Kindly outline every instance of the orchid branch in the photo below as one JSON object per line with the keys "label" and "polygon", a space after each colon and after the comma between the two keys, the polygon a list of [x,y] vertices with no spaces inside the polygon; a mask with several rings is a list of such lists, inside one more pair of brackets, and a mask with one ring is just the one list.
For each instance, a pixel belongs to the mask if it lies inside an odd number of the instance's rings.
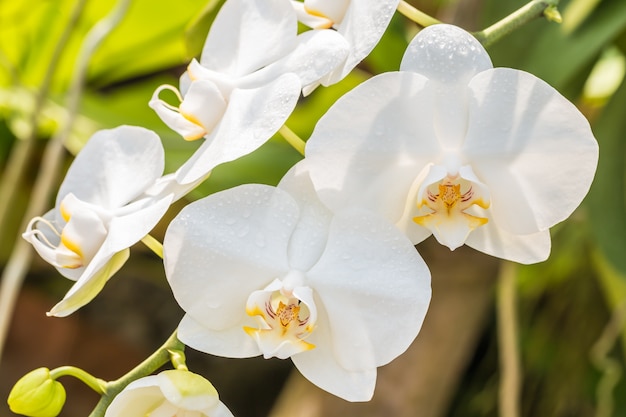
{"label": "orchid branch", "polygon": [[104,394],[106,389],[106,381],[100,379],[95,377],[82,369],[71,366],[63,366],[50,371],[50,377],[55,380],[63,376],[71,376],[78,379],[87,385],[93,390],[99,394]]}
{"label": "orchid branch", "polygon": [[516,265],[511,262],[502,262],[497,288],[497,321],[499,354],[501,374],[499,393],[499,415],[509,417],[520,417],[521,368],[519,355],[516,304]]}
{"label": "orchid branch", "polygon": [[294,132],[285,125],[283,125],[279,130],[279,132],[288,143],[297,151],[304,156],[305,152],[305,147],[306,143]]}
{"label": "orchid branch", "polygon": [[419,10],[410,4],[403,0],[401,0],[397,7],[398,12],[419,25],[425,27],[432,25],[441,23],[440,21],[434,18]]}
{"label": "orchid branch", "polygon": [[152,236],[150,235],[146,235],[145,237],[141,239],[142,244],[143,243],[158,256],[162,259],[163,259],[163,246],[161,242],[160,242]]}
{"label": "orchid branch", "polygon": [[481,31],[472,34],[486,47],[490,46],[502,38],[535,19],[542,16],[546,18],[550,21],[561,23],[561,16],[557,8],[559,0],[532,0],[524,6],[487,28]]}
{"label": "orchid branch", "polygon": [[138,379],[149,375],[156,371],[164,365],[173,360],[172,352],[179,353],[183,351],[185,346],[177,337],[176,330],[159,349],[137,366],[121,378],[107,383],[105,392],[96,406],[88,417],[102,417],[108,407],[116,396],[128,385],[132,382]]}

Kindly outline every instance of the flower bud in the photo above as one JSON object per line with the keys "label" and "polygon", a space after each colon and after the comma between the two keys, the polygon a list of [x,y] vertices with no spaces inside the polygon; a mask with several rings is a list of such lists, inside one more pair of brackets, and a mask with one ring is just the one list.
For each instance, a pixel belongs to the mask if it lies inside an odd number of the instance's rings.
{"label": "flower bud", "polygon": [[65,402],[66,397],[66,393],[62,384],[51,378],[49,369],[45,368],[39,368],[30,372],[17,381],[10,393],[7,401],[12,412],[31,417],[54,417],[58,416]]}

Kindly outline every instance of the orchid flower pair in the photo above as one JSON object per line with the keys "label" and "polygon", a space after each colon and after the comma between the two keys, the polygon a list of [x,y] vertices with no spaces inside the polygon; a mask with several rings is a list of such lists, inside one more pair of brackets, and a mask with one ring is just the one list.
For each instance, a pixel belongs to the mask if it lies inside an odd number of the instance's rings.
{"label": "orchid flower pair", "polygon": [[306,147],[306,157],[285,176],[277,188],[252,184],[218,193],[189,205],[170,225],[164,243],[166,274],[177,300],[186,313],[178,332],[183,343],[207,353],[232,357],[256,356],[291,358],[303,375],[321,388],[350,401],[368,400],[374,391],[376,369],[404,351],[420,329],[430,296],[428,271],[412,246],[432,234],[452,250],[465,243],[488,254],[529,264],[547,258],[550,248],[549,227],[570,215],[589,189],[597,161],[597,145],[584,117],[554,89],[528,73],[504,68],[493,69],[487,53],[470,34],[450,25],[437,25],[422,30],[409,45],[399,72],[375,76],[340,99],[318,123]]}

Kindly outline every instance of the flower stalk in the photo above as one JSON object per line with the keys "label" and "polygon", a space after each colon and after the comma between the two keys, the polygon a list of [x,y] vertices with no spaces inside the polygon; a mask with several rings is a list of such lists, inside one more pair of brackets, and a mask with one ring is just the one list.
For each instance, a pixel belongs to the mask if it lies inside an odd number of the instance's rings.
{"label": "flower stalk", "polygon": [[297,151],[304,156],[305,152],[305,146],[306,144],[298,135],[285,125],[283,125],[279,130],[279,132],[288,143]]}
{"label": "flower stalk", "polygon": [[518,345],[518,322],[516,310],[517,299],[516,290],[516,265],[510,262],[502,262],[497,289],[497,318],[499,355],[501,374],[499,392],[499,407],[501,416],[514,417],[520,417],[521,370],[520,357]]}
{"label": "flower stalk", "polygon": [[543,16],[550,21],[561,23],[561,16],[557,8],[559,0],[532,0],[524,6],[487,28],[481,31],[472,33],[484,47],[489,47],[504,37],[513,32],[522,26],[539,17]]}
{"label": "flower stalk", "polygon": [[426,27],[432,25],[441,23],[440,21],[419,10],[410,4],[403,0],[397,5],[397,11],[409,19],[421,26]]}
{"label": "flower stalk", "polygon": [[132,382],[140,378],[150,375],[169,362],[174,359],[171,352],[183,352],[184,345],[178,338],[175,330],[164,344],[145,360],[125,375],[114,381],[106,383],[106,388],[100,400],[89,416],[90,417],[100,417],[104,416],[106,410],[115,397],[127,386]]}
{"label": "flower stalk", "polygon": [[95,377],[82,369],[71,366],[63,366],[50,371],[50,377],[55,380],[63,376],[71,376],[83,382],[93,390],[99,394],[104,394],[106,391],[106,387],[107,383],[103,380]]}
{"label": "flower stalk", "polygon": [[163,247],[161,243],[156,239],[152,236],[148,234],[143,239],[142,237],[141,242],[145,245],[158,256],[162,259],[163,259]]}

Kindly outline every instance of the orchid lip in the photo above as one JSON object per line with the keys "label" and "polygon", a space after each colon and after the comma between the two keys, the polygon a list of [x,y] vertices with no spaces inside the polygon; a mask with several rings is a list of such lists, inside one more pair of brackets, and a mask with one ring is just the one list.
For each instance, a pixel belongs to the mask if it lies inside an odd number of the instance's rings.
{"label": "orchid lip", "polygon": [[244,326],[244,331],[256,341],[262,353],[265,358],[276,357],[285,359],[297,353],[313,349],[315,345],[305,341],[315,329],[317,314],[312,295],[312,290],[308,287],[290,287],[289,273],[284,282],[276,279],[264,289],[250,294],[246,307],[246,314],[256,318],[259,327]]}
{"label": "orchid lip", "polygon": [[[480,183],[469,166],[465,166],[455,169],[455,176],[449,173],[443,178],[434,182],[422,183],[418,192],[416,205],[419,212],[418,216],[413,217],[414,222],[430,230],[439,242],[453,250],[464,244],[467,238],[472,231],[488,222],[488,218],[468,213],[475,206],[485,209],[490,207],[489,193],[485,186]],[[432,165],[424,178],[432,180],[439,177],[442,166]]]}

